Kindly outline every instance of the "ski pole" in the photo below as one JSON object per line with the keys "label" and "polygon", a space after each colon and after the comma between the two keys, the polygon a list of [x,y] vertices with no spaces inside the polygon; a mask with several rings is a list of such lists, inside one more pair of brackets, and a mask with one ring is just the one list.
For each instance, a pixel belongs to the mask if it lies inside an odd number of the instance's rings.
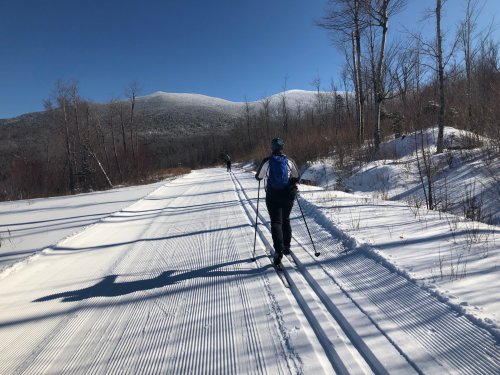
{"label": "ski pole", "polygon": [[296,199],[301,212],[303,219],[313,247],[315,253],[313,254],[317,257],[319,257],[320,254],[316,249],[310,232],[301,206],[297,194]]}
{"label": "ski pole", "polygon": [[256,261],[255,255],[256,241],[257,229],[257,225],[259,206],[260,188],[260,181],[259,179],[258,186],[257,207],[256,212],[255,226],[254,243],[252,257],[252,261]]}

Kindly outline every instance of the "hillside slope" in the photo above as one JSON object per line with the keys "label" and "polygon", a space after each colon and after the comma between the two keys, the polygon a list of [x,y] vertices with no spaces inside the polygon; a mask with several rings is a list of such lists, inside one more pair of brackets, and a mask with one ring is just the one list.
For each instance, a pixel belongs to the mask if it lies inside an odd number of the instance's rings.
{"label": "hillside slope", "polygon": [[[336,172],[334,159],[314,161],[305,172],[302,177],[324,187],[332,188],[336,186],[355,193],[375,198],[405,202],[408,206],[419,208],[426,206],[426,199],[428,179],[423,172],[423,185],[419,171],[424,169],[422,157],[422,142],[432,164],[433,199],[438,209],[492,224],[500,224],[500,158],[493,153],[488,139],[481,139],[479,144],[475,145],[475,135],[446,126],[445,133],[446,151],[440,155],[435,154],[437,134],[437,128],[431,128],[421,133],[413,133],[401,138],[391,140],[381,144],[381,159],[357,167],[348,175]],[[419,157],[415,151],[415,145],[417,145]],[[427,186],[425,193],[422,186]]]}

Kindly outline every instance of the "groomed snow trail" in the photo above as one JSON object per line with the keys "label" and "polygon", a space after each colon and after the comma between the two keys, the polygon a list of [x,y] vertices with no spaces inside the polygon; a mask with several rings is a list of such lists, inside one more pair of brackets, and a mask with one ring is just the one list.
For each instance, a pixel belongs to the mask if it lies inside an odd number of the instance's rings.
{"label": "groomed snow trail", "polygon": [[314,213],[314,207],[303,200],[310,230],[322,256],[315,258],[298,206],[292,213],[293,230],[292,257],[284,260],[286,276],[291,288],[285,288],[268,260],[271,237],[262,190],[259,211],[256,262],[250,260],[253,245],[257,184],[252,174],[237,170],[230,174],[221,169],[199,170],[166,184],[142,200],[59,244],[0,281],[0,374],[60,374],[115,373],[146,374],[166,373],[243,374],[395,374],[430,373],[499,374],[500,370],[499,350],[492,336],[411,282],[334,236],[337,228]]}
{"label": "groomed snow trail", "polygon": [[[359,353],[375,373],[408,373],[412,372],[438,374],[448,373],[475,374],[500,374],[500,349],[492,335],[477,326],[442,302],[402,276],[392,271],[360,251],[354,251],[344,235],[344,242],[331,235],[338,230],[314,212],[314,208],[301,199],[306,212],[309,227],[317,249],[322,255],[316,258],[299,209],[296,203],[291,216],[294,239],[292,243],[293,262],[286,262],[288,279],[297,299],[303,307],[302,296],[309,293],[316,295],[316,300],[309,302],[304,310],[306,316],[315,303],[325,310],[325,318],[316,322],[313,315],[310,319],[327,353],[332,347],[339,353],[346,349],[335,342],[331,335],[325,334],[327,341],[320,337],[332,329],[332,320],[336,323],[348,340],[343,342]],[[256,182],[250,173],[235,173],[236,186],[244,193],[253,214],[257,195]],[[260,219],[267,229],[260,231],[268,248],[272,242],[269,231],[268,215],[264,203],[259,208]],[[339,357],[343,363],[350,358],[344,354]]]}
{"label": "groomed snow trail", "polygon": [[90,374],[94,373],[167,374],[203,373],[208,374],[291,374],[334,373],[333,368],[288,289],[284,288],[267,258],[260,252],[257,262],[250,262],[250,247],[253,242],[253,227],[242,209],[229,174],[220,169],[197,171],[163,186],[147,197],[80,233],[65,240],[30,263],[0,280],[0,374]]}

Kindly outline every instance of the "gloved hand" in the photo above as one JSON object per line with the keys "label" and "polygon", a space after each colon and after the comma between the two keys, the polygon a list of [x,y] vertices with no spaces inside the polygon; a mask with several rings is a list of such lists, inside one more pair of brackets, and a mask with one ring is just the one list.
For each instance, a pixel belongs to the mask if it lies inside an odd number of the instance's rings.
{"label": "gloved hand", "polygon": [[300,179],[295,177],[291,177],[289,180],[290,184],[297,184],[300,180]]}

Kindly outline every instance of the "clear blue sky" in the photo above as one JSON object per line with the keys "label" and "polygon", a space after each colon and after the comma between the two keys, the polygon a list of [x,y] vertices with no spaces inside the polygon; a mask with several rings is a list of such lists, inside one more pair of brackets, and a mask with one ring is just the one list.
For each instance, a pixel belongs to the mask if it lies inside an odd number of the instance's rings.
{"label": "clear blue sky", "polygon": [[[135,79],[140,83],[142,96],[157,91],[199,93],[235,101],[254,100],[281,91],[287,75],[287,89],[312,89],[311,82],[316,77],[321,77],[323,87],[328,88],[331,78],[337,81],[342,64],[342,56],[331,44],[325,31],[315,26],[315,20],[323,15],[327,0],[141,0],[4,0],[0,6],[0,119],[43,109],[42,100],[48,98],[57,80],[78,80],[82,97],[99,102],[122,96],[127,85]],[[434,6],[435,0],[409,0],[408,9],[393,22],[391,31],[394,35],[406,26],[433,30],[433,23],[418,23],[423,17],[423,10]],[[464,0],[449,0],[445,11],[456,17],[465,4]],[[486,0],[485,20],[497,12],[497,0]],[[449,21],[448,29],[454,29],[453,21]]]}

